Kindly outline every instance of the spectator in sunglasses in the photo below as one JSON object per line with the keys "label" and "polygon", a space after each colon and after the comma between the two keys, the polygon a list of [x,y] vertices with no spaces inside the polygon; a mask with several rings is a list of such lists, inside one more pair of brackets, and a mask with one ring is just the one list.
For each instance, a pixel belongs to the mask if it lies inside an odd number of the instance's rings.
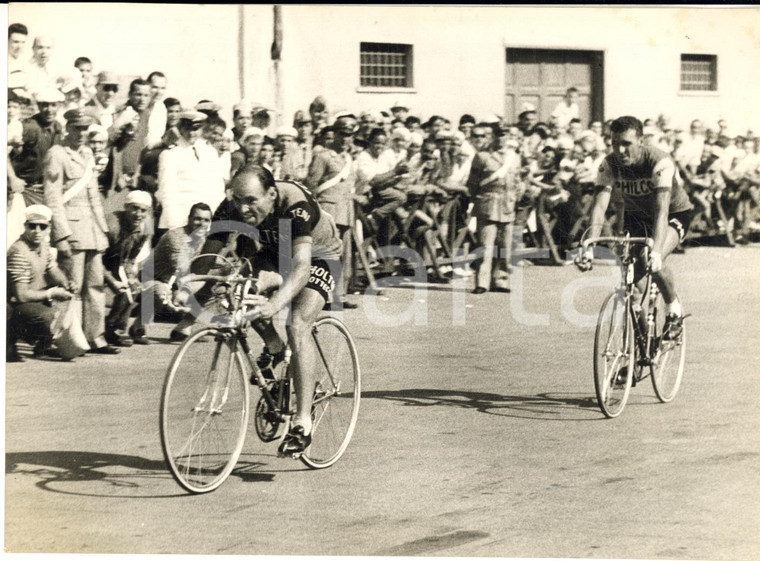
{"label": "spectator in sunglasses", "polygon": [[7,329],[6,357],[7,362],[24,362],[15,344],[20,338],[35,346],[34,356],[42,356],[52,342],[51,326],[55,311],[51,304],[54,301],[71,299],[74,285],[58,267],[52,255],[48,241],[49,227],[52,216],[51,210],[43,205],[32,205],[26,208],[24,233],[11,245],[8,251],[9,310],[10,314]]}
{"label": "spectator in sunglasses", "polygon": [[96,94],[86,105],[89,112],[94,116],[98,123],[107,129],[113,125],[113,116],[116,109],[114,101],[119,89],[118,80],[117,76],[113,72],[104,71],[99,73],[96,89]]}

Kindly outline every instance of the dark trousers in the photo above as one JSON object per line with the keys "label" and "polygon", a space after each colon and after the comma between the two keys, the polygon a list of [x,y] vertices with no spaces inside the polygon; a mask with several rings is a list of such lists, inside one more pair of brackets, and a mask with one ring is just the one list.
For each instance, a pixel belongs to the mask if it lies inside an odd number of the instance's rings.
{"label": "dark trousers", "polygon": [[19,304],[12,304],[12,310],[9,309],[7,328],[7,344],[9,349],[14,349],[16,342],[20,339],[32,344],[44,339],[48,341],[52,340],[51,324],[54,318],[54,310],[50,305],[39,302],[30,302]]}
{"label": "dark trousers", "polygon": [[127,329],[130,316],[137,304],[136,302],[130,302],[128,298],[125,294],[120,293],[115,295],[113,301],[111,309],[105,321],[106,325],[106,332],[111,333],[126,334]]}
{"label": "dark trousers", "polygon": [[391,215],[394,211],[405,203],[407,198],[406,193],[394,188],[386,188],[379,191],[373,191],[373,195],[374,207],[371,213],[376,216],[379,221]]}

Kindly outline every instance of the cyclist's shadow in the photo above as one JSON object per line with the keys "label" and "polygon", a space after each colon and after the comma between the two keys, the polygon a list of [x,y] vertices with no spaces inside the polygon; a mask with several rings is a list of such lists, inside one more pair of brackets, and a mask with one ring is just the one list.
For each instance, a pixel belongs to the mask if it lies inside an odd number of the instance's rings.
{"label": "cyclist's shadow", "polygon": [[479,412],[494,415],[542,420],[585,421],[602,419],[600,415],[589,416],[589,411],[599,412],[594,396],[557,392],[546,392],[534,395],[507,395],[491,393],[455,390],[420,388],[389,391],[362,391],[362,399],[384,399],[401,402],[405,406],[423,407],[436,406],[446,406],[473,409]]}
{"label": "cyclist's shadow", "polygon": [[82,451],[49,451],[11,452],[6,454],[6,474],[27,475],[37,477],[36,487],[47,491],[65,494],[126,498],[161,498],[178,496],[176,492],[168,493],[152,493],[151,489],[155,487],[151,480],[171,478],[164,460],[152,460],[138,456]]}

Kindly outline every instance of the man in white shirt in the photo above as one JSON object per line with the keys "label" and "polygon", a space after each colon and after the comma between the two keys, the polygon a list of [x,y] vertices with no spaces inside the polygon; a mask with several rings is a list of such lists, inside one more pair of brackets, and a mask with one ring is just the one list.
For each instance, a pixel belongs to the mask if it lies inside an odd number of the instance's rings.
{"label": "man in white shirt", "polygon": [[579,97],[578,88],[571,87],[567,89],[563,100],[556,106],[551,115],[555,120],[556,127],[561,130],[566,130],[570,124],[571,120],[579,118],[579,107],[577,102]]}
{"label": "man in white shirt", "polygon": [[148,124],[147,145],[150,149],[160,144],[167,127],[167,113],[166,108],[163,102],[168,84],[168,79],[161,71],[155,71],[148,75],[147,81],[150,83],[151,99],[149,107],[150,114]]}
{"label": "man in white shirt", "polygon": [[161,153],[159,160],[158,189],[155,195],[162,208],[158,229],[171,229],[186,225],[190,209],[196,202],[203,202],[215,210],[225,197],[223,176],[218,154],[202,137],[202,129],[207,116],[199,111],[185,111],[180,114],[179,128],[180,138],[176,146]]}
{"label": "man in white shirt", "polygon": [[33,46],[33,56],[28,67],[29,78],[28,87],[29,91],[34,95],[49,88],[56,88],[58,75],[51,62],[53,48],[54,44],[52,39],[47,36],[37,36],[34,41]]}
{"label": "man in white shirt", "polygon": [[693,172],[700,164],[705,142],[705,128],[701,120],[695,118],[690,125],[690,134],[682,144],[680,156],[682,165],[690,167]]}

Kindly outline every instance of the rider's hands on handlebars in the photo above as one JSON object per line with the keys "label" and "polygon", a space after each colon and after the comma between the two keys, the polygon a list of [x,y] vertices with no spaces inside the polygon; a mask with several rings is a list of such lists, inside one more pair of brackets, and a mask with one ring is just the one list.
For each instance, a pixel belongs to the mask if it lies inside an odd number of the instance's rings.
{"label": "rider's hands on handlebars", "polygon": [[578,269],[584,272],[592,269],[594,256],[594,249],[592,245],[584,250],[580,249],[578,254],[575,259],[574,262]]}

